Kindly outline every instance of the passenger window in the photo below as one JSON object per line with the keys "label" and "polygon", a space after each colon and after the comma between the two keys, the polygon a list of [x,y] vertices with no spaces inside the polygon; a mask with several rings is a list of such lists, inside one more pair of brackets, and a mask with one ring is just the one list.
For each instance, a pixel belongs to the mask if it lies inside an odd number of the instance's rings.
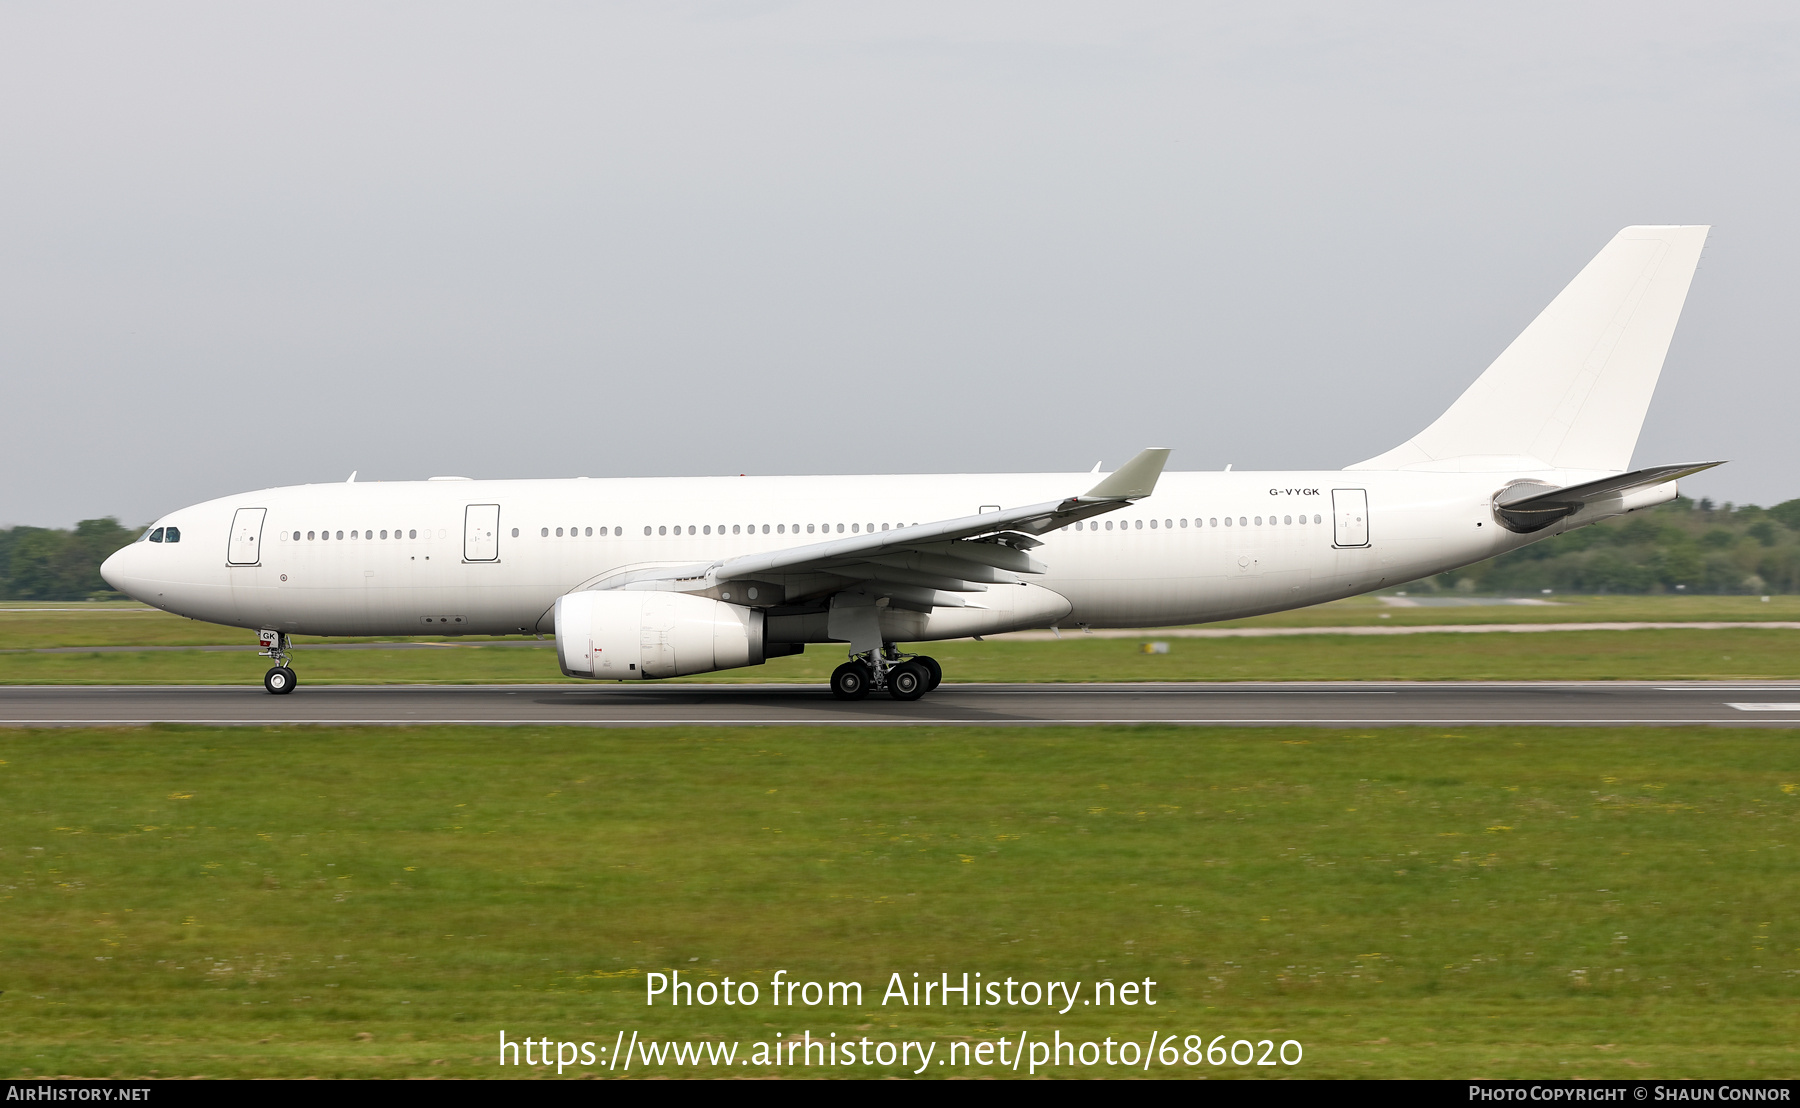
{"label": "passenger window", "polygon": [[1157,521],[1154,518],[1149,521],[1151,529],[1157,529],[1158,525]]}
{"label": "passenger window", "polygon": [[776,534],[786,534],[786,524],[778,524],[776,527]]}
{"label": "passenger window", "polygon": [[815,525],[809,523],[806,527],[807,533],[814,533]]}
{"label": "passenger window", "polygon": [[1144,525],[1144,521],[1140,519],[1135,522],[1135,529],[1143,529]]}
{"label": "passenger window", "polygon": [[1187,518],[1181,518],[1179,522],[1180,526],[1185,529],[1189,526],[1189,522]]}
{"label": "passenger window", "polygon": [[1114,523],[1111,519],[1106,522],[1106,528],[1109,532],[1114,529]]}
{"label": "passenger window", "polygon": [[666,536],[667,532],[667,529],[666,525],[662,525],[657,528],[659,536]]}
{"label": "passenger window", "polygon": [[845,525],[841,523],[836,525],[836,533],[844,533]]}
{"label": "passenger window", "polygon": [[1164,519],[1164,528],[1169,529],[1174,526],[1173,521],[1169,519]]}
{"label": "passenger window", "polygon": [[711,535],[712,531],[711,525],[704,525],[702,534],[707,535]]}
{"label": "passenger window", "polygon": [[408,539],[417,539],[417,533],[416,529],[409,529],[407,535]]}
{"label": "passenger window", "polygon": [[614,536],[622,536],[622,527],[615,527],[613,531]]}
{"label": "passenger window", "polygon": [[1291,516],[1284,516],[1283,519],[1284,524],[1292,524],[1293,520]]}
{"label": "passenger window", "polygon": [[652,530],[650,526],[646,525],[643,532],[645,536],[649,536],[652,534]]}
{"label": "passenger window", "polygon": [[732,530],[733,535],[741,533],[741,525],[733,525]]}
{"label": "passenger window", "polygon": [[160,543],[164,541],[164,528],[157,528],[149,534],[148,541],[156,543]]}
{"label": "passenger window", "polygon": [[1231,517],[1225,517],[1224,524],[1228,528],[1234,526],[1233,521]]}
{"label": "passenger window", "polygon": [[[540,529],[540,537],[549,537],[549,530],[546,526]],[[646,529],[646,533],[648,534],[648,529]]]}
{"label": "passenger window", "polygon": [[[515,527],[511,529],[511,537],[516,538],[520,537],[520,529]],[[381,532],[381,537],[384,539],[388,536],[385,530]]]}
{"label": "passenger window", "polygon": [[562,527],[555,528],[555,533],[556,537],[563,537],[564,531]]}

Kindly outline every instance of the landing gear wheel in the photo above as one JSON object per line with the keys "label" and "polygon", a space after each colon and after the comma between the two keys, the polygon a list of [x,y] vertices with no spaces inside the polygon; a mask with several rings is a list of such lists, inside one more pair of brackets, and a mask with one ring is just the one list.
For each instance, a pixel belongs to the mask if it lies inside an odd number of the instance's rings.
{"label": "landing gear wheel", "polygon": [[928,656],[917,656],[910,661],[925,670],[928,678],[926,693],[934,690],[942,683],[942,668],[936,660]]}
{"label": "landing gear wheel", "polygon": [[849,661],[838,667],[834,672],[831,679],[832,694],[837,698],[844,700],[860,700],[869,694],[873,683],[871,669],[862,661]]}
{"label": "landing gear wheel", "polygon": [[297,677],[294,671],[286,666],[276,666],[268,670],[264,678],[265,689],[272,694],[289,694],[297,684]]}
{"label": "landing gear wheel", "polygon": [[923,696],[929,689],[929,674],[926,668],[915,661],[909,661],[889,669],[887,677],[887,689],[892,698],[899,701],[914,701]]}

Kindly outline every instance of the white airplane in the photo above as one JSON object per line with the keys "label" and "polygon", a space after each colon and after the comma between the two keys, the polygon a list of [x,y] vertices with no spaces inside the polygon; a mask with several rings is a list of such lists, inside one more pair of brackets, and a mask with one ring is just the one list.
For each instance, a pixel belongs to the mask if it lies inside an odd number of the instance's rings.
{"label": "white airplane", "polygon": [[269,693],[292,691],[291,635],[555,634],[562,673],[581,678],[640,681],[750,666],[821,643],[843,644],[849,656],[830,682],[836,696],[855,699],[880,688],[898,700],[917,699],[942,679],[938,663],[896,646],[1034,628],[1142,627],[1199,623],[1296,608],[1393,585],[1483,560],[1557,533],[1673,499],[1677,479],[1720,462],[1628,468],[1708,227],[1634,226],[1622,230],[1439,419],[1404,444],[1338,472],[1163,472],[1168,449],[1146,449],[1113,473],[664,478],[354,483],[277,488],[216,499],[169,513],[101,567],[112,587],[170,613],[262,632]]}

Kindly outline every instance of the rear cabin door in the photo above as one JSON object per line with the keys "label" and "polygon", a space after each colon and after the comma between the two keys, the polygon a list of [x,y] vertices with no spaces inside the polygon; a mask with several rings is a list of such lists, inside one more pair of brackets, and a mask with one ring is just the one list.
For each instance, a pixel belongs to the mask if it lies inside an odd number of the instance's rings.
{"label": "rear cabin door", "polygon": [[240,508],[235,513],[231,530],[228,551],[228,565],[241,566],[253,566],[260,563],[260,542],[266,512],[265,508]]}
{"label": "rear cabin door", "polygon": [[465,516],[464,559],[471,562],[493,562],[498,560],[498,539],[500,506],[496,504],[467,505]]}
{"label": "rear cabin door", "polygon": [[1366,489],[1333,489],[1332,493],[1334,512],[1334,544],[1339,547],[1365,547],[1369,545],[1368,507]]}

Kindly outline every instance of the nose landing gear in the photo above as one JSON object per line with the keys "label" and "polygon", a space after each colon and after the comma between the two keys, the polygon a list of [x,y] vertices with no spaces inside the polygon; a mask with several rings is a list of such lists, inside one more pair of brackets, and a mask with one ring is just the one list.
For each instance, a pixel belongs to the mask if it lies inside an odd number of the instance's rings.
{"label": "nose landing gear", "polygon": [[886,644],[881,652],[870,651],[855,656],[835,670],[830,681],[833,696],[843,700],[860,700],[876,689],[885,689],[894,700],[914,701],[937,687],[942,682],[942,668],[933,658],[921,655],[903,658],[891,644]]}
{"label": "nose landing gear", "polygon": [[272,694],[288,694],[297,686],[297,675],[289,665],[291,641],[284,632],[265,630],[260,633],[264,649],[258,655],[273,659],[276,664],[266,672],[263,681],[265,689]]}

